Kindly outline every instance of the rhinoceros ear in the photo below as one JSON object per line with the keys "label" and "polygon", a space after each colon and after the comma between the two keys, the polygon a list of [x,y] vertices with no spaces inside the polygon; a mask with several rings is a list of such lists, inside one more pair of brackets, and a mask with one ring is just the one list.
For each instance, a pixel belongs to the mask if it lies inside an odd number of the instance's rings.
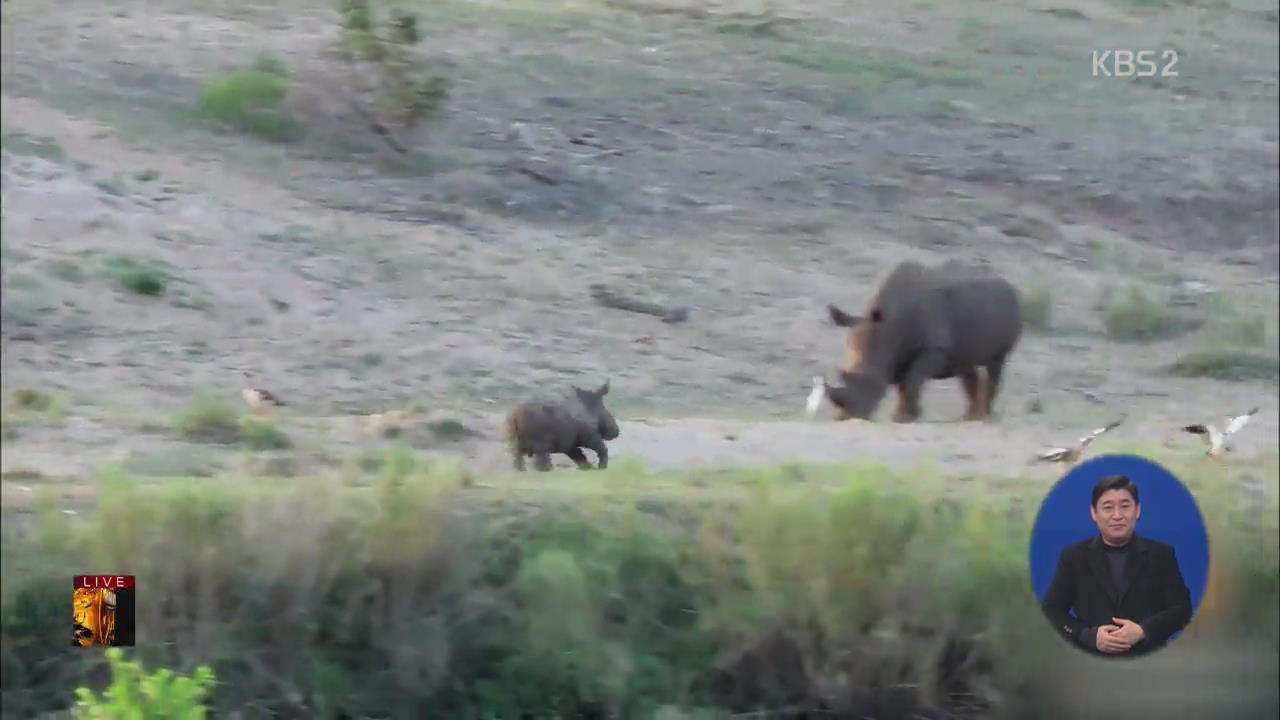
{"label": "rhinoceros ear", "polygon": [[873,324],[879,324],[883,322],[883,313],[880,308],[876,308],[872,310],[870,315],[870,319]]}
{"label": "rhinoceros ear", "polygon": [[607,380],[597,389],[596,394],[602,397],[608,393],[609,389],[610,382],[611,381]]}
{"label": "rhinoceros ear", "polygon": [[855,326],[861,322],[862,318],[858,316],[851,316],[832,304],[828,304],[827,308],[830,318],[835,325],[842,327],[851,327]]}

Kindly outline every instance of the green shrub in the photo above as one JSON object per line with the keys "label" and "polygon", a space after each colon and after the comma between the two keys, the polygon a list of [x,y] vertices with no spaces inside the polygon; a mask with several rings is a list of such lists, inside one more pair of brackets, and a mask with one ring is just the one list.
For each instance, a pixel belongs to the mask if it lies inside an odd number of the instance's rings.
{"label": "green shrub", "polygon": [[78,717],[87,720],[203,720],[207,713],[201,702],[214,686],[214,674],[207,665],[202,665],[188,678],[167,669],[160,669],[148,675],[139,662],[125,660],[123,650],[113,647],[104,651],[112,672],[112,680],[100,699],[88,688],[80,687],[76,690]]}
{"label": "green shrub", "polygon": [[290,76],[284,60],[263,52],[249,65],[205,82],[200,91],[198,106],[202,112],[213,119],[230,127],[273,141],[287,141],[295,139],[301,127],[283,106],[290,87]]}
{"label": "green shrub", "polygon": [[405,148],[387,135],[389,125],[412,128],[436,113],[447,99],[452,85],[448,76],[413,54],[410,49],[423,39],[417,16],[404,10],[393,10],[381,24],[369,0],[339,0],[339,10],[344,20],[338,45],[341,55],[348,63],[348,78],[352,87],[362,88],[367,116],[377,123],[376,130],[401,151]]}
{"label": "green shrub", "polygon": [[1280,380],[1280,357],[1230,349],[1196,351],[1183,355],[1164,369],[1174,376],[1187,377],[1208,378],[1223,381]]}
{"label": "green shrub", "polygon": [[14,408],[24,410],[28,410],[36,412],[45,412],[53,406],[53,397],[45,392],[31,388],[17,388],[11,394],[11,401]]}
{"label": "green shrub", "polygon": [[[999,718],[1064,716],[1092,698],[1058,689],[1078,686],[1096,664],[1059,641],[1040,614],[1028,584],[1025,548],[1042,485],[992,478],[957,483],[924,471],[845,466],[650,473],[628,462],[587,478],[576,472],[553,474],[531,492],[475,493],[459,469],[390,455],[372,487],[347,487],[339,478],[171,480],[160,486],[141,485],[118,473],[104,477],[97,512],[69,519],[51,505],[23,535],[4,526],[3,638],[0,667],[6,714],[30,716],[66,707],[66,687],[88,686],[102,656],[50,646],[49,638],[65,636],[66,567],[101,567],[139,575],[137,656],[152,666],[190,668],[205,664],[218,673],[209,708],[220,716],[250,706],[265,716],[511,718],[771,715],[784,708],[836,717],[938,715]],[[1194,663],[1220,642],[1258,672],[1231,678],[1232,716],[1251,716],[1243,702],[1265,705],[1274,690],[1280,545],[1274,501],[1239,503],[1228,470],[1197,455],[1187,462],[1164,461],[1191,485],[1210,527],[1215,567],[1233,568],[1219,583],[1217,604],[1160,661]],[[1172,713],[1169,702],[1146,694],[1138,700],[1154,716]],[[1272,477],[1276,460],[1234,471]],[[1207,697],[1222,703],[1216,681],[1201,678]],[[1120,666],[1106,666],[1123,685],[1136,679]]]}
{"label": "green shrub", "polygon": [[1103,307],[1104,325],[1108,336],[1115,340],[1126,342],[1147,342],[1175,337],[1199,326],[1199,322],[1173,311],[1164,303],[1152,297],[1139,287],[1130,286],[1123,292],[1112,294]]}
{"label": "green shrub", "polygon": [[137,294],[149,296],[159,296],[165,293],[167,282],[164,272],[149,263],[126,256],[116,255],[106,259],[105,264],[108,274],[121,286]]}
{"label": "green shrub", "polygon": [[240,432],[240,437],[248,448],[256,451],[289,449],[293,447],[293,443],[289,436],[269,421],[253,418],[244,418],[241,423]]}
{"label": "green shrub", "polygon": [[205,396],[197,399],[174,418],[174,428],[183,437],[189,440],[224,444],[237,442],[242,439],[242,427],[238,420],[238,415],[230,405],[212,397]]}

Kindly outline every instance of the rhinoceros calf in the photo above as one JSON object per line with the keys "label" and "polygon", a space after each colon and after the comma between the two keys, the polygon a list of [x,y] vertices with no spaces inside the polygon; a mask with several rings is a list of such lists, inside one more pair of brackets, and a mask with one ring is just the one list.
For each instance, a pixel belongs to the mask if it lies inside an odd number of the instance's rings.
{"label": "rhinoceros calf", "polygon": [[616,421],[604,404],[603,398],[610,390],[608,381],[595,390],[585,390],[575,387],[562,399],[554,401],[529,401],[516,406],[507,416],[505,426],[505,439],[512,453],[514,469],[525,471],[525,457],[534,457],[536,470],[547,471],[552,469],[550,457],[554,452],[566,455],[583,471],[592,467],[582,449],[590,449],[597,455],[597,468],[604,469],[608,464],[608,452],[605,441],[616,439],[621,433]]}
{"label": "rhinoceros calf", "polygon": [[[1006,280],[987,271],[951,260],[931,268],[910,260],[900,264],[884,279],[863,316],[849,315],[833,304],[827,306],[833,324],[847,329],[847,361],[840,373],[842,385],[828,387],[827,396],[839,410],[839,419],[870,419],[891,384],[898,388],[898,405],[892,419],[896,422],[913,422],[921,416],[920,397],[925,380],[959,377],[968,400],[965,421],[990,418],[1005,364],[1022,333],[1021,303],[1017,290]],[[985,383],[979,370],[985,370]]]}

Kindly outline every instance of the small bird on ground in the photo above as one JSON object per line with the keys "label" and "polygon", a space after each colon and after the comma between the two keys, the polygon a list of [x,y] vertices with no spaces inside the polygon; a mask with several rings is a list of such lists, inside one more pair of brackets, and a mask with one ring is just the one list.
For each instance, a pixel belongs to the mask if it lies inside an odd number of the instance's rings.
{"label": "small bird on ground", "polygon": [[1076,464],[1082,455],[1083,451],[1093,440],[1123,423],[1126,418],[1122,417],[1081,437],[1074,446],[1052,448],[1038,455],[1032,462],[1055,462],[1062,466],[1070,466]]}
{"label": "small bird on ground", "polygon": [[1201,435],[1209,446],[1205,454],[1210,457],[1221,460],[1223,455],[1232,451],[1232,447],[1228,442],[1229,437],[1240,431],[1259,410],[1259,407],[1255,407],[1245,413],[1234,417],[1228,417],[1224,430],[1220,431],[1212,424],[1197,424],[1187,425],[1182,428],[1185,432]]}
{"label": "small bird on ground", "polygon": [[815,416],[826,396],[826,380],[821,376],[814,376],[812,390],[808,397],[806,404],[806,415],[811,418]]}
{"label": "small bird on ground", "polygon": [[[258,414],[263,414],[269,411],[271,407],[283,407],[287,404],[267,389],[248,386],[242,389],[242,396],[253,411]],[[244,373],[247,380],[249,375]]]}

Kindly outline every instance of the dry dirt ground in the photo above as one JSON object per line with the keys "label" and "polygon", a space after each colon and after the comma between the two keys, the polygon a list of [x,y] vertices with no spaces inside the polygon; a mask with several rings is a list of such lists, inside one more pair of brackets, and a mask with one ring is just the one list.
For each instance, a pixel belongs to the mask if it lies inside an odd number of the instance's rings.
{"label": "dry dirt ground", "polygon": [[[94,468],[115,461],[140,477],[249,471],[298,474],[337,468],[391,441],[362,430],[360,415],[416,404],[426,416],[406,437],[419,450],[460,454],[485,471],[509,466],[496,439],[499,411],[540,388],[612,381],[611,405],[624,428],[611,453],[657,467],[858,459],[913,463],[926,458],[972,471],[1056,475],[1025,463],[1041,445],[1063,443],[1123,412],[1130,421],[1094,447],[1165,444],[1195,452],[1199,439],[1171,431],[1181,424],[1262,406],[1239,441],[1241,457],[1275,452],[1278,423],[1275,378],[1234,381],[1172,377],[1160,369],[1186,352],[1222,346],[1221,328],[1256,319],[1266,327],[1249,350],[1275,356],[1280,203],[1277,185],[1277,20],[1274,4],[1255,0],[1039,0],[1021,3],[862,2],[663,4],[643,0],[407,3],[424,17],[423,52],[447,70],[454,88],[442,115],[412,139],[414,154],[396,158],[331,96],[337,12],[320,2],[114,2],[8,0],[3,4],[3,343],[5,504],[11,507],[40,482],[91,487]],[[1011,360],[995,423],[964,423],[957,381],[927,386],[924,424],[891,425],[886,401],[875,423],[802,422],[801,410],[812,375],[834,371],[844,342],[823,311],[829,301],[857,310],[892,264],[905,259],[980,261],[1052,301],[1049,327],[1029,330]],[[307,134],[284,145],[211,129],[191,116],[201,81],[246,62],[264,48],[286,59],[295,79],[289,102]],[[180,439],[171,418],[206,392],[239,404],[244,372],[291,402],[275,421],[296,447],[268,454]],[[1185,300],[1201,328],[1142,344],[1108,339],[1099,302],[1130,285],[1143,286],[1163,306]],[[1178,77],[1095,77],[1092,50],[1176,49]],[[674,324],[592,303],[590,284],[690,309],[689,321]],[[160,296],[132,294],[111,278],[122,262],[152,263],[168,280]],[[55,402],[43,413],[14,407],[15,390],[46,392]]]}

